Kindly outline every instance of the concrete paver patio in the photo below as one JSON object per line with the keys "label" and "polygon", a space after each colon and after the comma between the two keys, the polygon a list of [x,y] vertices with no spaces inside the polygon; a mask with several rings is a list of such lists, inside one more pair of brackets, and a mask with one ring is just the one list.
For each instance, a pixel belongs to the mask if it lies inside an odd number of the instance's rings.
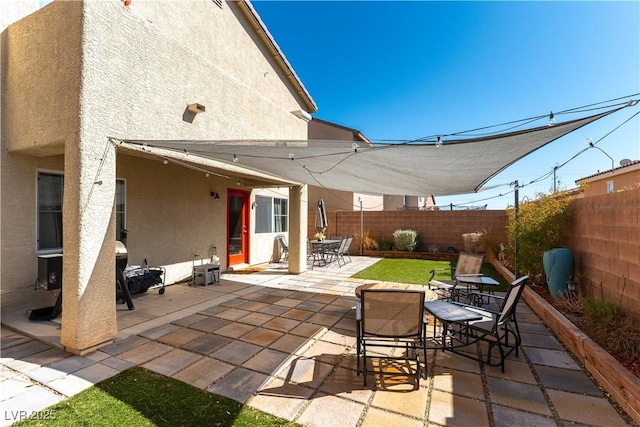
{"label": "concrete paver patio", "polygon": [[[629,425],[590,378],[523,302],[517,309],[523,340],[522,351],[517,359],[513,354],[507,360],[505,372],[454,354],[429,350],[426,377],[416,391],[411,380],[403,376],[372,376],[364,388],[362,377],[356,374],[355,345],[354,288],[363,282],[348,277],[378,260],[366,257],[353,257],[353,262],[341,268],[334,266],[314,269],[299,275],[287,275],[285,269],[274,268],[251,274],[224,274],[221,283],[206,287],[170,286],[163,296],[153,292],[135,296],[136,311],[118,305],[119,337],[113,343],[86,356],[72,356],[59,349],[59,339],[44,343],[27,336],[34,322],[26,322],[23,310],[3,314],[0,392],[1,425],[9,425],[21,416],[42,410],[132,366],[140,365],[152,371],[175,378],[207,391],[227,396],[257,409],[309,426],[409,426],[440,425],[508,426],[517,425],[555,426],[570,425],[621,426]],[[46,327],[52,329],[42,336],[55,337],[59,325],[53,322],[37,323],[37,332]]]}

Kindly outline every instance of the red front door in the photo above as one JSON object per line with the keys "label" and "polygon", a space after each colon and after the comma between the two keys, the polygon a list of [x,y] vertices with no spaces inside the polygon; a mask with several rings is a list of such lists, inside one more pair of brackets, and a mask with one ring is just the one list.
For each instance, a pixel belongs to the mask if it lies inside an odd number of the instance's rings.
{"label": "red front door", "polygon": [[228,265],[230,266],[249,262],[249,193],[245,191],[230,189],[228,192],[228,200],[227,204],[228,208],[227,221],[227,243]]}

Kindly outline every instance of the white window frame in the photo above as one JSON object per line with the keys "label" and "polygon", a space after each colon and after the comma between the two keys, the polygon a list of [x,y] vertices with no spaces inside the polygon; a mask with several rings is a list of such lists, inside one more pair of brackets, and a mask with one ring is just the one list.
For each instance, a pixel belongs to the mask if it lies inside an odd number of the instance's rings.
{"label": "white window frame", "polygon": [[[283,233],[287,233],[289,228],[289,202],[288,198],[284,197],[279,197],[260,195],[256,195],[256,203],[259,205],[266,202],[266,199],[269,199],[270,207],[269,230],[263,231],[258,231],[256,227],[255,234]],[[283,230],[276,231],[276,201],[285,201],[287,209],[286,214],[280,216],[287,219],[282,223],[285,229]],[[253,222],[257,225],[262,223],[257,216],[260,211],[259,209],[256,209],[256,217]]]}
{"label": "white window frame", "polygon": [[615,191],[614,188],[614,181],[612,180],[606,182],[606,188],[607,194],[612,193]]}
{"label": "white window frame", "polygon": [[[286,198],[282,198],[274,197],[272,201],[273,205],[273,212],[272,216],[273,218],[272,225],[274,233],[288,233],[289,229],[289,200]],[[286,202],[286,213],[282,214],[276,215],[276,200],[281,204],[282,202]],[[276,230],[277,220],[276,222],[276,217],[281,218],[280,223],[284,229],[282,230]]]}

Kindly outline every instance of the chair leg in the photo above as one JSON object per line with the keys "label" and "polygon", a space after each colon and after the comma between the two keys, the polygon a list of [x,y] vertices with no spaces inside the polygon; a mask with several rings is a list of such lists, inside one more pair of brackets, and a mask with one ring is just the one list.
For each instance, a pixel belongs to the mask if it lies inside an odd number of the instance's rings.
{"label": "chair leg", "polygon": [[363,357],[362,359],[363,367],[362,372],[363,370],[363,381],[365,388],[367,385],[367,377],[368,373],[367,369],[366,350],[366,344],[363,343],[362,350]]}
{"label": "chair leg", "polygon": [[424,337],[423,336],[422,345],[424,359],[423,364],[424,362],[424,368],[423,377],[426,381],[427,377],[427,357],[426,342],[426,338]]}
{"label": "chair leg", "polygon": [[361,343],[361,333],[360,328],[361,326],[360,321],[357,321],[356,330],[357,328],[356,334],[357,332],[357,375],[360,375],[360,363]]}

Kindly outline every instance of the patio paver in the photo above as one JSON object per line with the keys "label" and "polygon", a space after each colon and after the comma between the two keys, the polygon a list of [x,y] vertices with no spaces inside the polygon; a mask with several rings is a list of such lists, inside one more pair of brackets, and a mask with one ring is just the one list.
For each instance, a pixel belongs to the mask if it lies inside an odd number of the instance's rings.
{"label": "patio paver", "polygon": [[[120,336],[113,343],[85,356],[74,356],[2,326],[2,356],[0,363],[0,407],[4,410],[41,410],[129,367],[138,365],[185,382],[201,389],[229,397],[247,405],[307,426],[361,427],[382,425],[407,426],[434,425],[487,426],[588,424],[593,425],[628,425],[590,378],[526,305],[519,306],[518,313],[523,345],[520,357],[509,356],[504,372],[452,353],[429,350],[426,366],[427,376],[414,391],[414,380],[402,375],[369,374],[368,386],[364,388],[362,376],[356,374],[355,347],[354,288],[363,282],[347,277],[374,262],[375,258],[353,257],[353,262],[339,269],[334,266],[317,268],[299,275],[288,275],[281,265],[275,270],[243,275],[224,274],[221,283],[205,287],[179,285],[168,287],[166,293],[180,296],[170,300],[155,294],[135,296],[135,312],[118,305]],[[59,324],[49,322],[50,336],[59,335]],[[39,323],[37,331],[47,330],[47,323]]]}

